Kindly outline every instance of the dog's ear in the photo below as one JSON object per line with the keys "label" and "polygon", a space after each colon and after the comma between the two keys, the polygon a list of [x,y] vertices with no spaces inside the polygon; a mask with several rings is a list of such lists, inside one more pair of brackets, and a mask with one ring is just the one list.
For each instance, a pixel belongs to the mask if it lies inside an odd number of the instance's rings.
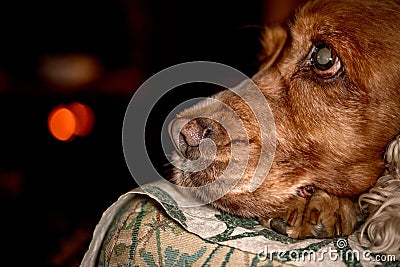
{"label": "dog's ear", "polygon": [[287,30],[280,26],[274,26],[272,27],[266,27],[261,39],[262,49],[261,53],[259,55],[259,59],[261,63],[260,69],[266,68],[272,65],[276,60],[280,54],[285,44],[287,37]]}

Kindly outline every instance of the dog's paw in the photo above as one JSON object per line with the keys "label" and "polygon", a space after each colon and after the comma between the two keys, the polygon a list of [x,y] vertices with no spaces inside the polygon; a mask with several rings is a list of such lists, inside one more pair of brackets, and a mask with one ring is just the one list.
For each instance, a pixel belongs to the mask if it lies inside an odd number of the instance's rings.
{"label": "dog's paw", "polygon": [[353,233],[353,232],[362,218],[361,218],[357,203],[345,198],[339,198],[333,195],[330,195],[321,190],[317,190],[308,198],[299,197],[293,200],[285,212],[278,213],[268,218],[261,218],[260,221],[263,225],[277,232],[288,236],[294,238],[302,239],[307,238],[327,238],[339,236],[347,236]]}

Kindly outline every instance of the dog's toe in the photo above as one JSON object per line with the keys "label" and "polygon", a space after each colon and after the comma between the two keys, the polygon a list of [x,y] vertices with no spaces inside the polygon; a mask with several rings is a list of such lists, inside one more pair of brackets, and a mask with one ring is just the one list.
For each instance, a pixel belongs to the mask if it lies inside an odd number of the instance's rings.
{"label": "dog's toe", "polygon": [[294,198],[284,212],[274,214],[268,218],[260,219],[261,224],[281,234],[294,238],[302,239],[307,238],[330,238],[350,235],[354,230],[360,220],[355,203],[348,199],[343,198],[339,198],[333,195],[330,195],[321,190],[316,190],[311,197],[304,198],[300,197]]}

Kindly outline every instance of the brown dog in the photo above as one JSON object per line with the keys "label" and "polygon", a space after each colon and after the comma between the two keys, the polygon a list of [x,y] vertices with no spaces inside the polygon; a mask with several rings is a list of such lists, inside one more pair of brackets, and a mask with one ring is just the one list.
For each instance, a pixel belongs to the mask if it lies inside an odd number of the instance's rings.
{"label": "brown dog", "polygon": [[[345,0],[317,0],[308,2],[297,13],[286,29],[278,27],[267,30],[264,40],[264,61],[260,70],[253,78],[268,102],[274,117],[276,133],[276,149],[271,168],[264,182],[254,191],[247,189],[255,172],[263,144],[262,131],[258,125],[253,111],[261,107],[248,106],[238,94],[228,90],[214,96],[219,102],[203,102],[181,113],[171,125],[171,136],[182,155],[174,157],[178,164],[187,166],[200,157],[201,152],[199,146],[204,139],[211,139],[217,148],[211,165],[195,173],[175,168],[173,180],[177,184],[190,187],[199,187],[218,180],[219,176],[227,169],[230,159],[238,164],[246,160],[246,169],[236,186],[222,197],[212,202],[213,206],[225,211],[242,216],[284,218],[282,222],[274,220],[272,227],[297,238],[314,237],[325,237],[350,234],[360,220],[358,208],[354,203],[357,196],[371,188],[384,170],[383,154],[386,146],[400,131],[400,5],[399,1]],[[207,201],[218,191],[224,191],[229,183],[221,182],[218,188],[196,191],[197,197]],[[234,144],[240,146],[249,146],[249,155],[233,155],[230,148]],[[231,135],[222,125],[239,125],[243,123],[247,135],[233,131]],[[238,116],[233,118],[224,106],[229,106]],[[240,88],[240,92],[246,92],[246,88]]]}

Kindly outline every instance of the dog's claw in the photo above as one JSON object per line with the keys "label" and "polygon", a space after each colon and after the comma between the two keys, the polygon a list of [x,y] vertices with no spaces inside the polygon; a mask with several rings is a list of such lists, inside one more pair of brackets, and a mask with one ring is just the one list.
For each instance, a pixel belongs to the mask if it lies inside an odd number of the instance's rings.
{"label": "dog's claw", "polygon": [[339,237],[343,235],[342,226],[342,219],[340,214],[337,215],[337,220],[334,226],[334,231],[335,231],[334,233],[336,237]]}
{"label": "dog's claw", "polygon": [[321,215],[320,210],[316,209],[318,208],[313,208],[310,213],[310,216],[309,221],[312,225],[316,225],[318,224],[318,220],[320,216]]}
{"label": "dog's claw", "polygon": [[297,208],[293,210],[290,214],[288,218],[287,223],[291,226],[293,226],[297,219],[298,214],[298,210]]}

